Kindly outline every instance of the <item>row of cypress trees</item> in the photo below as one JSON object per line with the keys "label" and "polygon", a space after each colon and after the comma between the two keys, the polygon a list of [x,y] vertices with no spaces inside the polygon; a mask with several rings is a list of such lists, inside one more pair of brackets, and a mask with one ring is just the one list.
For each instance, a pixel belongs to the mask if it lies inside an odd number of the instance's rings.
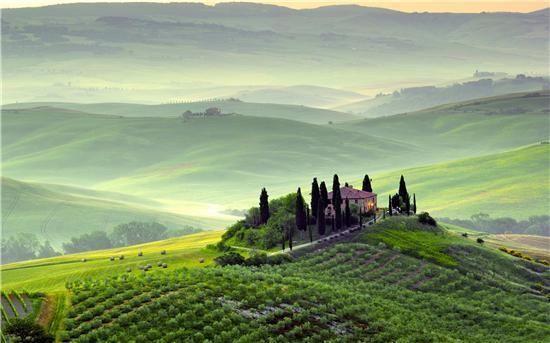
{"label": "row of cypress trees", "polygon": [[415,215],[417,211],[416,197],[413,192],[413,203],[411,209],[411,201],[410,196],[407,189],[405,180],[403,175],[401,175],[398,192],[394,196],[389,195],[388,210],[389,215],[392,216],[393,214],[393,209],[400,209],[398,210],[403,211],[409,216],[412,211]]}
{"label": "row of cypress trees", "polygon": [[[319,185],[317,178],[314,177],[311,188],[311,199],[310,206],[307,206],[302,194],[300,187],[297,191],[295,213],[295,225],[296,229],[302,232],[307,232],[309,227],[309,235],[310,241],[314,240],[310,225],[308,224],[316,224],[319,235],[325,235],[326,231],[325,210],[329,203],[327,186],[323,180]],[[332,232],[340,231],[345,223],[346,227],[350,226],[352,217],[350,205],[346,198],[344,214],[341,210],[341,206],[337,206],[333,205],[342,203],[339,178],[336,173],[333,178],[332,191],[332,202],[335,212],[334,216],[331,221],[332,228]],[[270,218],[269,199],[266,188],[262,188],[259,200],[260,224],[266,224]],[[365,175],[362,186],[362,190],[372,192],[371,180],[368,175]],[[288,239],[290,249],[292,250],[293,230],[289,230],[287,234],[283,236],[283,240]]]}

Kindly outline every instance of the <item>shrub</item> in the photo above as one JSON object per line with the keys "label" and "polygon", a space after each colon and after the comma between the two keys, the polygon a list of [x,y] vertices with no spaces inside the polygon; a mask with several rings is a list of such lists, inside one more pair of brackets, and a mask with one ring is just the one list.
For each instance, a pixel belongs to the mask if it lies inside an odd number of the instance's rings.
{"label": "shrub", "polygon": [[214,260],[217,265],[223,266],[230,265],[243,264],[245,261],[242,255],[239,254],[235,252],[229,252],[217,257]]}
{"label": "shrub", "polygon": [[430,216],[428,212],[424,212],[417,216],[420,223],[433,226],[436,226],[437,224],[436,220]]}
{"label": "shrub", "polygon": [[48,333],[39,325],[35,323],[30,319],[12,318],[6,325],[2,332],[11,339],[9,341],[40,342],[54,342],[54,337]]}
{"label": "shrub", "polygon": [[483,244],[484,242],[485,241],[481,238],[477,238],[476,242],[480,244]]}
{"label": "shrub", "polygon": [[245,264],[248,266],[259,266],[267,263],[268,259],[268,257],[266,253],[253,251],[248,259],[246,259]]}

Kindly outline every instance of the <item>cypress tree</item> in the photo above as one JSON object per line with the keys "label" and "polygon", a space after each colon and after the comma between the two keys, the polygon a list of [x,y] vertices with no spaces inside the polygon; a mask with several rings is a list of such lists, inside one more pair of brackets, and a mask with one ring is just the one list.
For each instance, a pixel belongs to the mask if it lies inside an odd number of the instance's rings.
{"label": "cypress tree", "polygon": [[415,193],[413,193],[413,211],[415,215],[417,212],[417,207]]}
{"label": "cypress tree", "polygon": [[364,177],[363,181],[362,188],[363,191],[372,192],[371,180],[370,179],[367,173]]}
{"label": "cypress tree", "polygon": [[407,194],[405,201],[405,205],[407,214],[408,217],[410,214],[410,198]]}
{"label": "cypress tree", "polygon": [[265,188],[262,188],[262,189],[260,197],[260,204],[259,202],[260,208],[260,224],[266,224],[270,216],[268,197],[268,196],[267,192]]}
{"label": "cypress tree", "polygon": [[399,190],[398,193],[404,202],[408,196],[408,194],[406,184],[403,175],[401,175],[399,186]]}
{"label": "cypress tree", "polygon": [[297,191],[296,202],[296,209],[295,218],[296,228],[300,231],[305,231],[307,228],[306,213],[305,211],[304,200],[301,193],[301,189],[299,187]]}
{"label": "cypress tree", "polygon": [[320,194],[320,192],[319,187],[317,182],[317,178],[314,178],[312,183],[311,196],[311,208],[313,216],[316,218],[317,214],[317,208],[319,200]]}
{"label": "cypress tree", "polygon": [[349,228],[351,225],[351,211],[348,198],[346,198],[345,203],[345,223],[347,228]]}
{"label": "cypress tree", "polygon": [[349,185],[347,181],[345,184],[345,187],[349,187]]}
{"label": "cypress tree", "polygon": [[359,221],[360,229],[364,228],[363,227],[363,222],[362,207],[359,207]]}
{"label": "cypress tree", "polygon": [[337,174],[335,174],[333,179],[332,198],[332,203],[335,209],[335,230],[338,231],[342,228],[342,209],[341,211],[342,200],[340,192],[340,186],[339,179]]}
{"label": "cypress tree", "polygon": [[320,196],[322,199],[323,203],[325,207],[328,205],[328,193],[326,185],[324,181],[322,181],[320,185]]}
{"label": "cypress tree", "polygon": [[392,202],[391,195],[389,195],[388,211],[389,215],[391,216],[393,215],[392,211],[393,213],[392,206]]}
{"label": "cypress tree", "polygon": [[335,231],[335,216],[333,215],[331,215],[331,233],[334,233]]}
{"label": "cypress tree", "polygon": [[325,212],[324,214],[325,205],[323,202],[323,198],[321,197],[320,196],[317,208],[318,212],[317,213],[317,221],[316,223],[318,232],[321,236],[325,234]]}

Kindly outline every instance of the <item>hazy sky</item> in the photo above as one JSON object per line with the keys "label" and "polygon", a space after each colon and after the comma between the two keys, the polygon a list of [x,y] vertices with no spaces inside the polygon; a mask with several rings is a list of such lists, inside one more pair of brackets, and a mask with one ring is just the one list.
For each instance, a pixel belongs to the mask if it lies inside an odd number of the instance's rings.
{"label": "hazy sky", "polygon": [[[438,1],[392,0],[378,1],[360,0],[334,1],[328,0],[267,0],[249,1],[276,4],[296,8],[306,8],[317,7],[325,5],[346,4],[358,4],[366,6],[381,7],[390,8],[409,12],[418,11],[443,12],[466,12],[499,11],[528,12],[544,8],[549,6],[549,0],[523,0],[509,1],[487,0],[465,0],[461,1],[451,0]],[[0,0],[1,8],[14,7],[22,7],[47,5],[64,3],[85,2],[151,2],[155,0],[82,0],[78,1],[72,0]],[[233,2],[236,0],[208,1],[199,1],[188,0],[180,2],[200,2],[211,4],[222,2]],[[158,0],[155,2],[179,2],[176,0]]]}

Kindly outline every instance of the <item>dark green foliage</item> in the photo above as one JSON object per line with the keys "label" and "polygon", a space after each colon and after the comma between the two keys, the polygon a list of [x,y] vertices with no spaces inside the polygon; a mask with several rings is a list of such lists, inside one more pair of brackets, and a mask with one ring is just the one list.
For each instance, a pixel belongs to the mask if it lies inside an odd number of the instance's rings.
{"label": "dark green foliage", "polygon": [[51,247],[47,241],[41,246],[38,238],[33,233],[18,233],[7,238],[2,237],[1,244],[1,258],[3,264],[13,262],[33,259],[39,257],[51,257],[42,254],[49,254],[53,253],[57,254],[56,252],[52,252]]}
{"label": "dark green foliage", "polygon": [[[324,209],[326,205],[322,196],[319,199],[317,218],[317,230],[319,235],[325,235],[326,228],[326,224],[325,213]],[[324,184],[323,182],[322,185]]]}
{"label": "dark green foliage", "polygon": [[341,208],[342,200],[340,192],[340,186],[339,179],[337,174],[335,174],[333,178],[332,193],[332,205],[334,206],[335,212],[335,229],[336,231],[340,231],[342,227],[342,215]]}
{"label": "dark green foliage", "polygon": [[372,192],[371,180],[370,179],[367,173],[364,177],[362,185],[362,189],[363,191]]}
{"label": "dark green foliage", "polygon": [[399,189],[398,193],[401,198],[402,199],[404,200],[408,198],[408,193],[404,177],[405,176],[401,175],[399,185]]}
{"label": "dark green foliage", "polygon": [[476,241],[477,243],[482,244],[484,243],[484,240],[481,238],[477,238]]}
{"label": "dark green foliage", "polygon": [[424,212],[418,215],[418,221],[423,224],[431,225],[432,226],[436,226],[437,224],[436,220],[430,216],[428,212]]}
{"label": "dark green foliage", "polygon": [[402,209],[404,204],[400,195],[396,193],[391,198],[392,208],[396,210],[398,210]]}
{"label": "dark green foliage", "polygon": [[243,256],[235,252],[228,252],[224,254],[215,258],[214,260],[217,265],[221,266],[234,265],[238,265],[243,264],[245,260]]}
{"label": "dark green foliage", "polygon": [[63,250],[67,253],[73,253],[92,250],[107,249],[113,247],[113,245],[106,232],[102,231],[94,231],[88,234],[84,234],[78,237],[72,237],[69,243],[63,243]]}
{"label": "dark green foliage", "polygon": [[417,212],[417,206],[415,193],[413,193],[413,213],[416,214]]}
{"label": "dark green foliage", "polygon": [[388,212],[390,216],[393,216],[393,212],[392,201],[391,195],[387,196],[389,197],[388,206]]}
{"label": "dark green foliage", "polygon": [[317,180],[317,178],[314,178],[312,183],[311,194],[311,202],[310,204],[312,213],[316,220],[317,212],[317,208],[319,200],[320,194],[319,186]]}
{"label": "dark green foliage", "polygon": [[301,189],[299,187],[297,191],[296,202],[295,218],[296,222],[296,228],[301,231],[306,231],[307,227],[307,215],[305,209],[305,203],[301,193]]}
{"label": "dark green foliage", "polygon": [[351,226],[352,216],[349,201],[350,200],[346,198],[345,201],[345,224],[348,229]]}
{"label": "dark green foliage", "polygon": [[125,224],[117,225],[110,236],[111,243],[115,247],[120,247],[144,243],[164,239],[167,229],[164,225],[154,222],[134,222],[136,221]]}
{"label": "dark green foliage", "polygon": [[323,180],[320,185],[320,196],[322,199],[324,206],[327,206],[329,203],[328,195],[328,191],[326,185],[326,184]]}
{"label": "dark green foliage", "polygon": [[54,342],[54,337],[45,331],[41,326],[37,324],[31,319],[12,318],[6,325],[2,330],[5,335],[15,342],[24,342],[41,343]]}
{"label": "dark green foliage", "polygon": [[262,188],[259,205],[260,213],[260,224],[266,224],[270,216],[270,210],[269,205],[268,196],[267,192],[265,188]]}

